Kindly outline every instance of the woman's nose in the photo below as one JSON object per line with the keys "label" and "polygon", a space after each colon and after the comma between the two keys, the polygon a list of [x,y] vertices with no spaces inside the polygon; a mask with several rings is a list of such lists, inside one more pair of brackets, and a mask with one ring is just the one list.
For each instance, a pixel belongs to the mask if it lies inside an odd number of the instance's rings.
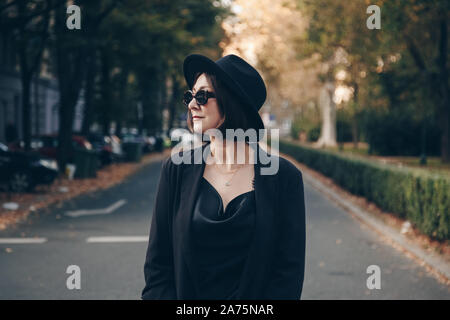
{"label": "woman's nose", "polygon": [[192,99],[189,104],[188,107],[190,109],[192,109],[194,106],[196,109],[200,107],[197,103],[196,100],[197,99]]}

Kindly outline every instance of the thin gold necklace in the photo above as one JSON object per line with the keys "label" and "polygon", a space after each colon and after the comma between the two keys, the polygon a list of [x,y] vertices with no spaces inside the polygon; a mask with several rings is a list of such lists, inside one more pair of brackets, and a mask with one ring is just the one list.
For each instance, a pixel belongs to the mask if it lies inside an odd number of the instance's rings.
{"label": "thin gold necklace", "polygon": [[[231,182],[235,175],[241,168],[245,166],[246,165],[243,165],[234,171],[232,176],[230,180],[226,182],[225,181],[225,186],[231,186]],[[218,167],[216,163],[214,165],[219,171],[220,172],[224,173],[218,168]]]}

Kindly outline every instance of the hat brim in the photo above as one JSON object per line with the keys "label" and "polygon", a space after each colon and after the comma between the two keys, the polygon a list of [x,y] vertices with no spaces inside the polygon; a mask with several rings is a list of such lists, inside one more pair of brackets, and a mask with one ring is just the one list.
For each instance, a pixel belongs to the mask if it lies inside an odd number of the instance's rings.
{"label": "hat brim", "polygon": [[[246,110],[254,129],[258,130],[260,129],[264,129],[264,124],[259,113],[252,104],[252,101],[241,87],[223,70],[212,60],[205,56],[198,54],[191,54],[185,58],[183,65],[183,71],[186,82],[191,90],[194,84],[194,77],[197,72],[206,72],[214,74],[234,93],[244,99]],[[258,136],[259,138],[259,131]]]}

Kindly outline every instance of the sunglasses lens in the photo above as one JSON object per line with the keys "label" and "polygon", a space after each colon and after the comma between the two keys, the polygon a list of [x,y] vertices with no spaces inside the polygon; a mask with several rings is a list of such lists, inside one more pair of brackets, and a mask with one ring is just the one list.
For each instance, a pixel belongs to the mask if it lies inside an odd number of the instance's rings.
{"label": "sunglasses lens", "polygon": [[191,92],[187,91],[188,92],[185,92],[183,99],[183,101],[185,105],[190,105],[188,104],[192,101],[193,97]]}
{"label": "sunglasses lens", "polygon": [[196,94],[196,97],[195,97],[199,105],[203,105],[207,103],[207,101],[206,92],[202,90],[200,91]]}

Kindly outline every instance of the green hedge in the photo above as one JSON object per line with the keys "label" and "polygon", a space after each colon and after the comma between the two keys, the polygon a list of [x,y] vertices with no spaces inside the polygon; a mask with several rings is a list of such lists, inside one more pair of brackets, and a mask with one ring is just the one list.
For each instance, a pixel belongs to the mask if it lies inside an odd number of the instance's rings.
{"label": "green hedge", "polygon": [[422,232],[435,240],[450,240],[450,177],[424,172],[410,168],[379,164],[373,161],[354,156],[338,154],[338,152],[327,151],[310,148],[286,141],[280,141],[279,152],[288,154],[309,167],[331,178],[339,185],[353,194],[364,197],[385,211],[394,213],[400,217],[408,220]]}

